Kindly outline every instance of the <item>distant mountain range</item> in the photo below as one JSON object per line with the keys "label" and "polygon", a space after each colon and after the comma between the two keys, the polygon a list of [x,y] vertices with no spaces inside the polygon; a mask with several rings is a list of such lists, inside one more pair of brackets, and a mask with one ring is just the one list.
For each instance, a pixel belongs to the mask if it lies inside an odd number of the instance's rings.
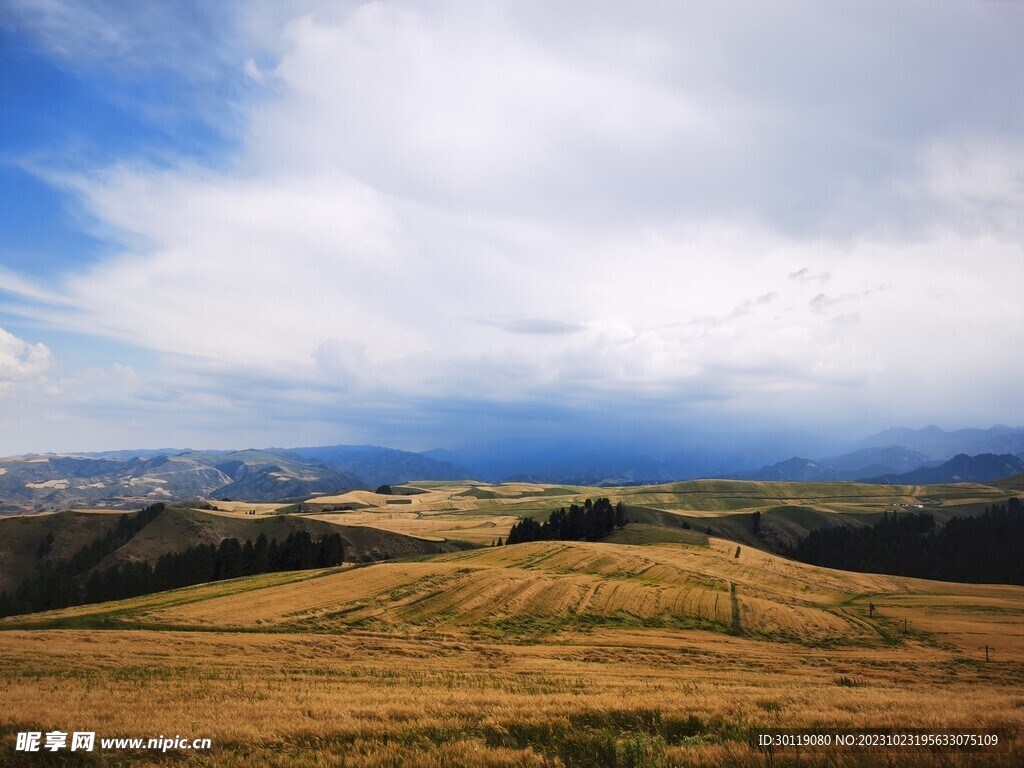
{"label": "distant mountain range", "polygon": [[732,479],[744,479],[764,481],[817,482],[854,481],[869,476],[898,473],[921,467],[929,462],[928,456],[919,452],[898,446],[891,446],[882,448],[865,448],[849,453],[817,460],[796,457],[764,467],[756,471],[731,475]]}
{"label": "distant mountain range", "polygon": [[226,498],[276,501],[344,490],[419,480],[523,481],[593,486],[660,483],[704,477],[803,482],[858,481],[921,484],[945,482],[986,481],[1024,471],[1024,428],[963,429],[949,432],[931,425],[922,429],[893,428],[873,435],[858,444],[842,444],[800,434],[676,435],[674,444],[580,438],[571,440],[508,440],[456,450],[412,452],[367,445],[342,445],[280,449],[221,451],[175,450],[125,450],[69,455],[31,455],[0,459],[0,513],[105,503],[124,505],[164,499]]}
{"label": "distant mountain range", "polygon": [[756,472],[734,475],[730,478],[767,481],[810,482],[854,481],[867,483],[913,485],[970,482],[986,482],[1024,473],[1024,458],[1010,454],[981,454],[974,456],[959,454],[947,461],[922,461],[910,471],[898,472],[900,466],[905,468],[915,455],[924,460],[924,455],[900,448],[883,449],[868,449],[856,452],[862,458],[871,457],[871,463],[858,467],[853,453],[838,457],[832,462],[825,460],[819,462],[797,457],[762,468]]}
{"label": "distant mountain range", "polygon": [[871,445],[843,454],[815,459],[794,457],[750,471],[735,472],[724,476],[734,479],[813,482],[860,481],[880,483],[919,484],[956,482],[982,482],[1018,473],[1015,463],[1024,458],[1024,428],[997,426],[987,429],[966,429],[947,432],[933,425],[922,429],[893,428],[868,437],[862,442]]}
{"label": "distant mountain range", "polygon": [[997,426],[987,429],[967,429],[948,432],[932,425],[921,429],[893,428],[856,442],[841,443],[798,433],[688,434],[651,442],[636,440],[623,443],[598,439],[503,441],[456,450],[427,451],[422,455],[465,468],[473,478],[492,481],[508,480],[587,485],[617,485],[633,483],[657,483],[706,477],[764,480],[815,481],[847,481],[904,473],[921,467],[937,465],[961,453],[972,455],[987,453],[1024,455],[1024,428]]}
{"label": "distant mountain range", "polygon": [[366,487],[405,482],[411,480],[448,480],[469,478],[472,472],[449,461],[436,459],[424,454],[367,445],[337,445],[289,449],[286,453],[315,462],[321,463],[333,469],[353,475],[361,480]]}
{"label": "distant mountain range", "polygon": [[965,429],[946,431],[933,425],[920,429],[892,428],[865,438],[862,442],[862,446],[899,446],[923,453],[931,459],[945,461],[959,454],[977,455],[986,453],[1024,455],[1024,427],[1012,427],[997,425],[987,429]]}
{"label": "distant mountain range", "polygon": [[279,449],[227,451],[117,451],[98,454],[60,455],[30,455],[0,460],[0,513],[62,508],[103,503],[129,506],[141,502],[177,499],[233,499],[277,501],[358,488],[372,488],[384,483],[399,483],[412,479],[456,479],[466,474],[462,469],[414,453],[368,446],[333,446],[295,451]]}
{"label": "distant mountain range", "polygon": [[705,477],[723,477],[726,473],[753,469],[767,461],[775,461],[794,452],[831,452],[847,444],[798,433],[761,433],[739,434],[688,432],[663,436],[655,440],[619,440],[614,437],[587,433],[571,439],[547,438],[503,440],[451,450],[426,451],[423,455],[466,468],[472,478],[489,481],[514,481],[595,486],[658,483]]}
{"label": "distant mountain range", "polygon": [[983,483],[1024,473],[1024,459],[1010,454],[999,455],[987,453],[974,456],[960,454],[937,466],[924,466],[902,474],[890,474],[864,479],[864,482],[907,485],[919,485],[968,482]]}

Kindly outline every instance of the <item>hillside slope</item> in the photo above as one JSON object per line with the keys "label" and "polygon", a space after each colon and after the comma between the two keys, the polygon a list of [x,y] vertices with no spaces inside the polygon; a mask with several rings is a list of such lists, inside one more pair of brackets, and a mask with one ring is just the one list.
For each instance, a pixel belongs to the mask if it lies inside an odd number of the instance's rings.
{"label": "hillside slope", "polygon": [[[242,516],[169,504],[165,509],[121,546],[97,563],[96,567],[101,570],[116,563],[146,561],[152,564],[163,554],[182,551],[199,544],[219,544],[224,538],[255,539],[261,534],[283,542],[292,532],[306,531],[316,538],[337,532],[343,540],[346,562],[367,562],[460,550],[466,546],[463,542],[422,538],[367,526],[347,526],[303,516],[282,515]],[[112,531],[123,517],[135,517],[136,512],[66,512],[59,513],[0,517],[0,592],[13,590],[41,564],[67,559]]]}
{"label": "hillside slope", "polygon": [[[59,513],[10,517],[0,517],[0,592],[14,589],[42,560],[67,558],[84,546],[101,537],[117,525],[119,514],[95,514],[66,511]],[[53,538],[52,545],[48,548],[43,544],[51,534]]]}
{"label": "hillside slope", "polygon": [[917,631],[937,634],[950,643],[974,642],[976,629],[998,621],[1007,647],[1024,648],[1024,587],[949,584],[896,577],[835,571],[801,564],[714,538],[706,545],[663,544],[643,546],[574,542],[542,542],[440,555],[417,561],[379,563],[363,567],[251,577],[133,599],[5,620],[2,626],[104,626],[234,630],[250,628],[319,633],[359,631],[469,636],[478,638],[562,636],[598,628],[693,630],[816,646],[885,646],[899,641],[898,619],[913,615]]}
{"label": "hillside slope", "polygon": [[269,539],[284,540],[291,532],[306,531],[316,538],[331,533],[339,533],[344,541],[346,561],[362,562],[430,554],[458,547],[448,542],[438,543],[375,528],[346,526],[300,516],[283,515],[244,517],[230,516],[182,506],[170,506],[150,524],[100,564],[101,569],[115,562],[146,560],[154,563],[164,552],[177,552],[199,544],[219,544],[224,538],[255,539],[262,533]]}

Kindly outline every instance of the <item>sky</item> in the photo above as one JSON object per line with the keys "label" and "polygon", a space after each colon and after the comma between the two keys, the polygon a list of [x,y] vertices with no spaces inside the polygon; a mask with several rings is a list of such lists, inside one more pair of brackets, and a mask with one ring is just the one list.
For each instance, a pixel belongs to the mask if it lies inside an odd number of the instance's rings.
{"label": "sky", "polygon": [[0,454],[169,447],[231,447],[371,443],[416,450],[506,439],[696,440],[700,434],[787,430],[852,439],[889,426],[1024,424],[1024,300],[1024,45],[1024,3],[954,0],[743,3],[353,2],[282,1],[129,3],[101,0],[5,0],[0,18]]}

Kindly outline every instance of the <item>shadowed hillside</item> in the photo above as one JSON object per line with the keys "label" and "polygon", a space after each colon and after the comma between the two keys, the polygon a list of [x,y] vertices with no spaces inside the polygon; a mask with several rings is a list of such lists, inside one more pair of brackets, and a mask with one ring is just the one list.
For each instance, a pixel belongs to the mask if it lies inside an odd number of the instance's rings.
{"label": "shadowed hillside", "polygon": [[0,517],[0,592],[12,589],[42,561],[66,558],[114,528],[119,520],[117,515],[97,514],[67,511],[53,514],[12,517]]}
{"label": "shadowed hillside", "polygon": [[[177,505],[169,505],[125,542],[89,568],[104,569],[118,563],[145,561],[153,564],[162,554],[182,551],[199,544],[219,544],[223,539],[254,540],[262,533],[269,539],[283,540],[293,533],[304,531],[315,537],[336,533],[341,534],[347,561],[362,562],[420,555],[462,548],[458,543],[426,540],[368,526],[345,526],[301,516],[279,515],[257,516],[235,515]],[[115,529],[122,518],[134,519],[138,513],[94,512],[69,512],[0,518],[0,591],[11,591],[38,566],[68,559]]]}

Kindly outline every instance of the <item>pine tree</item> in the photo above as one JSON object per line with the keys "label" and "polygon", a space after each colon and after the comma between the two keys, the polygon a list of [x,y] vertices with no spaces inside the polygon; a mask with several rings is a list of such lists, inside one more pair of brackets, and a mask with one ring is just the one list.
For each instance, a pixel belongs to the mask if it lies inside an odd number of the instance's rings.
{"label": "pine tree", "polygon": [[236,538],[228,538],[223,540],[218,548],[215,556],[214,579],[230,579],[243,574],[243,549]]}
{"label": "pine tree", "polygon": [[255,573],[255,548],[252,540],[246,539],[245,543],[242,548],[242,572],[246,575],[251,575]]}
{"label": "pine tree", "polygon": [[266,535],[261,532],[255,542],[253,550],[253,573],[265,573],[271,571],[271,562],[269,554],[269,547]]}

